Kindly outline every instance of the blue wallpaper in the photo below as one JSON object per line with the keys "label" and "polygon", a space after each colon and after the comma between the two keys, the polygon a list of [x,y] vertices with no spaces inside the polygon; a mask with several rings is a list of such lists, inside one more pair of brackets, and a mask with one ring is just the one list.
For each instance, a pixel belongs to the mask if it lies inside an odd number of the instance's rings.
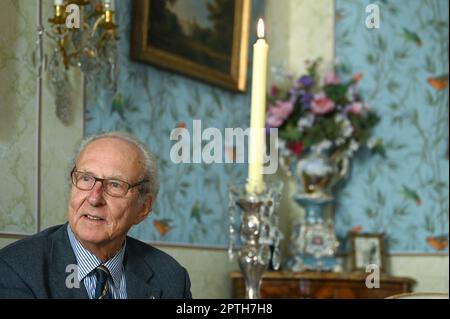
{"label": "blue wallpaper", "polygon": [[[159,70],[149,65],[130,61],[129,45],[131,10],[131,1],[116,1],[117,23],[119,27],[119,64],[120,76],[117,92],[113,97],[110,91],[96,86],[96,82],[89,82],[87,92],[85,130],[87,135],[110,130],[123,130],[130,131],[147,143],[158,158],[161,180],[161,188],[151,216],[145,221],[132,229],[130,234],[145,241],[176,244],[203,245],[225,247],[228,243],[227,186],[229,182],[238,180],[246,177],[246,166],[241,164],[174,164],[170,159],[170,149],[175,142],[170,140],[170,131],[176,127],[185,126],[192,135],[193,120],[202,120],[202,129],[209,127],[216,127],[223,133],[225,128],[248,127],[250,103],[249,94],[237,94],[175,74]],[[256,25],[256,18],[260,16],[263,2],[259,1],[253,4],[251,25]],[[255,41],[254,32],[250,32],[250,43]],[[228,151],[224,156],[232,156]],[[250,61],[248,74],[251,74]]]}
{"label": "blue wallpaper", "polygon": [[[381,117],[381,122],[374,133],[385,141],[387,158],[361,158],[353,163],[352,176],[339,196],[339,206],[336,212],[336,226],[338,234],[342,237],[354,226],[364,232],[384,232],[390,252],[448,252],[449,201],[448,118],[448,54],[449,2],[445,0],[364,1],[336,0],[336,60],[348,66],[353,71],[362,73],[361,89],[365,98]],[[367,29],[365,23],[368,13],[364,10],[369,3],[376,3],[380,9],[380,29]]]}
{"label": "blue wallpaper", "polygon": [[[387,158],[362,156],[354,161],[350,178],[340,192],[336,215],[336,231],[343,242],[348,230],[356,227],[364,232],[385,232],[389,252],[448,252],[448,205],[449,201],[448,116],[448,0],[373,1],[336,0],[336,61],[346,64],[352,72],[360,72],[364,75],[359,87],[364,98],[378,113],[382,119],[374,134],[383,138],[387,153]],[[119,47],[120,77],[116,96],[97,87],[95,82],[88,85],[85,124],[86,134],[118,129],[130,131],[148,143],[158,157],[161,175],[161,190],[151,217],[133,229],[131,234],[143,240],[162,243],[216,246],[227,246],[227,183],[246,177],[245,164],[173,164],[168,156],[173,142],[169,140],[170,131],[177,126],[185,126],[192,133],[192,120],[201,118],[203,128],[216,127],[223,131],[224,127],[248,127],[250,95],[233,93],[181,76],[159,70],[149,65],[132,62],[129,58],[130,0],[120,0],[117,5],[120,42]],[[380,9],[381,24],[379,29],[366,29],[365,22],[367,15],[365,8],[368,3],[377,3]],[[263,10],[263,1],[254,1],[251,26]],[[254,43],[254,34],[250,32],[250,42]]]}

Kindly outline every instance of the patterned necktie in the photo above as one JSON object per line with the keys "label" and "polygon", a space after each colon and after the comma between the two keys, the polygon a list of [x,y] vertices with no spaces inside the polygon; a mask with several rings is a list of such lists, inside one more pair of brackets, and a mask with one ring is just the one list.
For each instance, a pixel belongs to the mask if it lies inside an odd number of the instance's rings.
{"label": "patterned necktie", "polygon": [[100,265],[94,270],[97,281],[95,291],[94,299],[112,299],[111,293],[109,289],[108,280],[111,276],[110,273],[106,267],[102,265]]}

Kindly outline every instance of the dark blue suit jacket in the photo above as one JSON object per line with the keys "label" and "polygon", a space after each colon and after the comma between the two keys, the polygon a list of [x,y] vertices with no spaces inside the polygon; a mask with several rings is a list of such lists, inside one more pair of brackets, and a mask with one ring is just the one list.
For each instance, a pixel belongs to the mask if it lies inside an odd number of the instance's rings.
{"label": "dark blue suit jacket", "polygon": [[[52,227],[28,238],[20,240],[0,250],[0,298],[88,298],[87,291],[82,281],[79,288],[66,288],[66,279],[71,273],[66,271],[66,267],[71,264],[76,265],[76,259],[69,241],[66,224]],[[127,244],[124,259],[124,265],[128,298],[191,298],[190,281],[187,271],[174,259],[167,254],[149,245],[127,236]]]}

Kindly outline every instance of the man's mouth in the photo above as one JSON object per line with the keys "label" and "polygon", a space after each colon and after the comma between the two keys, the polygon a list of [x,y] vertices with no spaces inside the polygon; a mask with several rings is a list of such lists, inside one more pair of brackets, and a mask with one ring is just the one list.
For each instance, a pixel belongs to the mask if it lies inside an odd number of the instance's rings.
{"label": "man's mouth", "polygon": [[103,221],[104,219],[97,216],[91,215],[90,214],[86,214],[85,216],[84,214],[84,217],[90,220],[95,221]]}

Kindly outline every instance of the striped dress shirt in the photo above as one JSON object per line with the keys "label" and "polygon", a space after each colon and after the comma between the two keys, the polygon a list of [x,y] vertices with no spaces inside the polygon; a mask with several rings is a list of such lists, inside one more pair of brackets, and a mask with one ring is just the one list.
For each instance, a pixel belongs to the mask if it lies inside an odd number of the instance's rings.
{"label": "striped dress shirt", "polygon": [[94,255],[83,247],[76,238],[71,229],[69,223],[67,226],[67,230],[71,246],[74,252],[77,261],[78,271],[78,278],[79,282],[84,282],[89,298],[93,299],[95,294],[96,280],[94,269],[101,264],[108,268],[108,269],[112,277],[108,279],[109,288],[113,299],[127,299],[125,274],[123,264],[124,252],[125,254],[126,240],[122,247],[116,255],[104,263]]}

